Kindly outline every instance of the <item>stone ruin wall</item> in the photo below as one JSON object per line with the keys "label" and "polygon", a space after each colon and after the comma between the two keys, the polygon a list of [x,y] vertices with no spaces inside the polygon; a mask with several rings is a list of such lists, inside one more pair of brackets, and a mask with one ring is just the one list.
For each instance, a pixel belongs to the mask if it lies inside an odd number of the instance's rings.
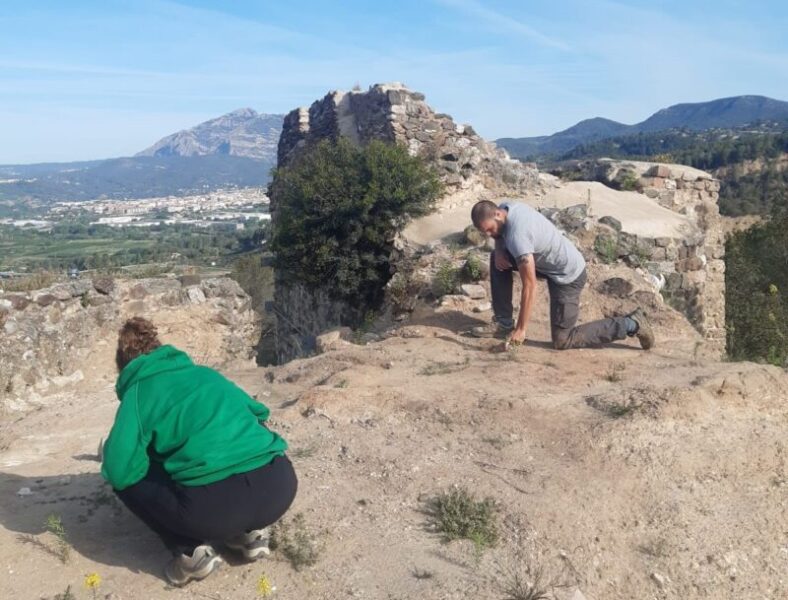
{"label": "stone ruin wall", "polygon": [[[179,277],[126,280],[115,280],[109,277],[87,278],[57,283],[46,288],[25,292],[0,292],[0,409],[24,409],[35,405],[36,398],[82,379],[81,365],[96,352],[109,353],[114,362],[114,347],[103,343],[97,348],[99,340],[110,340],[114,345],[117,331],[124,319],[137,315],[154,319],[164,311],[182,319],[184,328],[203,326],[207,318],[221,337],[221,347],[211,348],[210,355],[194,356],[195,360],[216,365],[235,360],[248,360],[252,357],[259,325],[249,297],[234,280],[227,278],[202,279],[194,274]],[[106,355],[95,359],[103,363]]]}
{"label": "stone ruin wall", "polygon": [[680,237],[650,238],[621,234],[623,244],[646,255],[646,261],[642,266],[659,281],[661,295],[668,304],[684,314],[705,339],[710,354],[718,357],[725,354],[726,342],[725,307],[725,239],[718,206],[720,182],[707,173],[684,166],[624,161],[603,160],[592,163],[588,178],[617,186],[627,176],[633,181],[637,190],[666,208],[686,216],[697,228]]}
{"label": "stone ruin wall", "polygon": [[426,102],[423,94],[412,91],[399,83],[374,85],[367,91],[331,92],[307,108],[299,108],[290,112],[285,118],[278,148],[278,166],[287,166],[301,149],[322,139],[336,139],[341,136],[361,145],[377,140],[405,145],[411,154],[422,156],[435,166],[448,192],[470,187],[479,182],[489,189],[497,189],[510,193],[523,193],[534,188],[538,183],[538,170],[511,158],[502,150],[487,142],[476,133],[470,125],[456,124],[449,115],[434,112]]}

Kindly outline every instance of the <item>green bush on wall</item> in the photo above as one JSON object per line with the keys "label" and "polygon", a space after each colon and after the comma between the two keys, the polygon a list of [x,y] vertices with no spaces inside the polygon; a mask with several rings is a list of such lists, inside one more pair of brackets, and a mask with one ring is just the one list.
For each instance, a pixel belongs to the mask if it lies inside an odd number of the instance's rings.
{"label": "green bush on wall", "polygon": [[336,299],[345,301],[361,309],[377,308],[383,299],[384,287],[391,276],[389,261],[395,236],[411,218],[427,215],[442,190],[439,179],[420,158],[410,156],[404,147],[375,141],[360,149],[344,139],[334,142],[324,140],[308,150],[292,164],[276,170],[271,188],[271,196],[275,206],[272,246],[279,277],[314,288],[320,288]]}

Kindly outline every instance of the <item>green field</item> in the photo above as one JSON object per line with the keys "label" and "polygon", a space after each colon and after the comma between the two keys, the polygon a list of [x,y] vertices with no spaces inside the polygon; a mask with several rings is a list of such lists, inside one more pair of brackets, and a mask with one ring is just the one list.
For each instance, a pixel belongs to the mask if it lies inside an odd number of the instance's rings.
{"label": "green field", "polygon": [[260,229],[239,231],[180,225],[160,226],[143,229],[85,225],[77,223],[57,224],[50,232],[0,225],[0,271],[63,270],[73,267],[79,270],[113,268],[131,265],[174,261],[199,266],[228,266],[240,255],[259,247],[265,233]]}

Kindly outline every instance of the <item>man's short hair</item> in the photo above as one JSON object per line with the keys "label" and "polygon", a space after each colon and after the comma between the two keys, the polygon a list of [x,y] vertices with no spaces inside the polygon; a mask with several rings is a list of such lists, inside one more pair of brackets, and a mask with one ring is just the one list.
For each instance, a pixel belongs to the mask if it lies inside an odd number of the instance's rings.
{"label": "man's short hair", "polygon": [[471,213],[472,221],[475,227],[479,228],[484,221],[494,218],[495,214],[499,207],[494,203],[488,200],[483,200],[476,203],[473,207]]}

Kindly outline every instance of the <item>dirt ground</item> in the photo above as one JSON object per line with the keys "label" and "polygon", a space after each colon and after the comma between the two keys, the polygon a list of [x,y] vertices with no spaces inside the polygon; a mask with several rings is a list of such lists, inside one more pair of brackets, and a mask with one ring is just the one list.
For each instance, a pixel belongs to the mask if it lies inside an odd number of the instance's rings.
{"label": "dirt ground", "polygon": [[[207,579],[176,590],[162,578],[168,552],[115,498],[100,476],[95,449],[111,425],[116,407],[111,338],[98,345],[80,383],[45,398],[35,410],[3,416],[0,443],[0,598],[52,598],[70,585],[77,599],[93,598],[82,582],[92,572],[102,577],[96,598],[130,599],[189,598],[240,599],[257,597],[257,579],[264,574],[277,589],[274,599],[502,599],[516,574],[542,572],[542,582],[560,599],[788,599],[788,375],[777,368],[747,363],[707,362],[698,357],[698,336],[674,314],[656,317],[659,346],[647,353],[630,340],[605,349],[552,351],[543,292],[528,345],[516,352],[497,352],[497,342],[466,337],[462,332],[490,317],[451,311],[418,315],[377,343],[343,349],[271,369],[240,364],[224,372],[272,409],[272,424],[289,441],[301,488],[290,514],[302,513],[308,528],[318,536],[323,550],[316,565],[296,572],[279,554],[249,565],[233,559]],[[500,540],[495,547],[478,552],[469,541],[446,542],[427,525],[426,500],[457,485],[496,502]],[[174,319],[164,330],[163,339],[199,354],[211,345],[206,332]],[[67,562],[60,561],[56,538],[43,527],[48,514],[61,517],[71,552]],[[602,309],[590,303],[582,309],[590,316]]]}

